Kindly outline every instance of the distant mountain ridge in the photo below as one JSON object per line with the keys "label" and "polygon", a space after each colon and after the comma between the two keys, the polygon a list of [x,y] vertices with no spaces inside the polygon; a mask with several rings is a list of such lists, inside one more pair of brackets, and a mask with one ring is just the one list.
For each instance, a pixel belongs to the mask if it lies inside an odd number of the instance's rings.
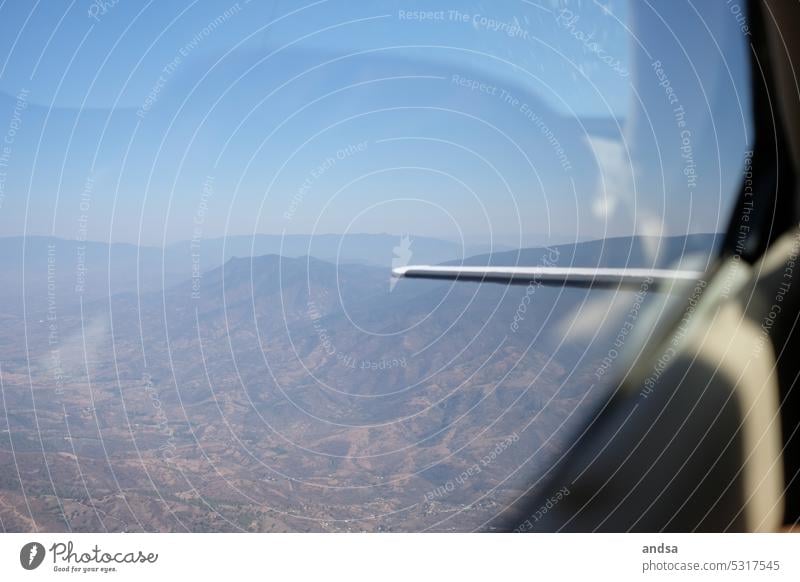
{"label": "distant mountain ridge", "polygon": [[[23,290],[29,314],[40,311],[50,305],[60,309],[71,309],[82,299],[86,302],[126,293],[144,293],[168,289],[205,275],[235,259],[276,255],[288,258],[312,257],[326,263],[359,265],[385,270],[386,276],[396,260],[401,237],[387,234],[358,234],[326,235],[268,235],[242,236],[204,240],[196,247],[187,240],[162,248],[119,243],[85,242],[41,236],[0,238],[0,266],[6,283],[0,290],[1,314],[22,315]],[[453,264],[509,266],[543,266],[547,265],[593,267],[671,267],[691,256],[704,265],[721,239],[721,235],[708,233],[658,238],[634,236],[515,250],[500,247],[491,253],[477,245],[464,250],[456,243],[428,237],[410,236],[410,244],[402,259],[410,264]]]}
{"label": "distant mountain ridge", "polygon": [[489,266],[548,266],[542,262],[555,262],[552,266],[569,267],[585,267],[674,268],[685,264],[690,258],[693,263],[706,264],[721,242],[723,235],[711,233],[692,234],[662,237],[648,237],[644,236],[618,237],[590,241],[524,249],[472,256],[464,261],[448,261],[448,265]]}
{"label": "distant mountain ridge", "polygon": [[[330,234],[309,235],[303,234],[274,235],[268,234],[241,235],[201,240],[199,246],[200,252],[209,265],[220,265],[235,257],[246,257],[273,254],[291,258],[310,256],[333,263],[355,263],[383,267],[391,266],[395,246],[401,243],[402,235],[353,233],[344,235]],[[490,251],[489,245],[469,245],[463,248],[458,243],[435,238],[410,234],[412,259],[438,263]],[[166,247],[165,252],[168,257],[184,256],[192,250],[190,241],[182,241]],[[495,250],[511,250],[506,246],[495,245]]]}
{"label": "distant mountain ridge", "polygon": [[[195,244],[190,241],[182,241],[163,248],[130,244],[75,240],[44,236],[21,236],[0,238],[0,269],[7,284],[0,288],[1,313],[21,312],[23,293],[30,312],[40,310],[54,299],[56,307],[68,308],[76,305],[80,299],[90,301],[122,293],[144,293],[172,287],[195,276],[213,270],[234,258],[277,254],[290,258],[310,256],[333,263],[349,263],[375,266],[389,270],[392,264],[394,249],[401,241],[400,235],[355,233],[346,235],[244,235],[202,240]],[[486,247],[475,246],[462,251],[459,244],[435,238],[411,235],[411,255],[414,260],[437,263],[486,251]],[[47,297],[48,282],[53,283],[49,291],[56,296]]]}

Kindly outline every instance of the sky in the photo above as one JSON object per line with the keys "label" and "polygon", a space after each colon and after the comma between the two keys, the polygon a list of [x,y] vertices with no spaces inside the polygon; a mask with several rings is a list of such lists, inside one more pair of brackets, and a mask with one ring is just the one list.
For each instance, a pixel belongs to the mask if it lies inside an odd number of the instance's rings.
{"label": "sky", "polygon": [[728,5],[699,7],[683,2],[628,3],[621,1],[353,2],[344,0],[237,2],[56,1],[2,3],[0,9],[0,141],[0,236],[27,234],[156,245],[189,239],[260,233],[406,233],[473,242],[491,240],[520,246],[622,235],[720,231],[724,229],[749,146],[747,37]]}

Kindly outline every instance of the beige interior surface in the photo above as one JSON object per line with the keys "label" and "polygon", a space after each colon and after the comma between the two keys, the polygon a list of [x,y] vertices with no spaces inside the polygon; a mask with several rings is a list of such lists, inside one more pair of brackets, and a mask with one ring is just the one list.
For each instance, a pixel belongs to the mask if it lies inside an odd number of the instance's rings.
{"label": "beige interior surface", "polygon": [[[769,334],[781,312],[786,293],[798,293],[797,285],[793,284],[800,232],[796,231],[784,236],[771,247],[764,259],[752,268],[750,280],[729,297],[712,293],[704,298],[707,305],[715,307],[700,314],[691,333],[687,335],[686,349],[710,367],[714,365],[734,388],[742,415],[741,426],[744,457],[742,461],[743,493],[742,505],[747,531],[774,531],[780,528],[782,521],[784,476],[780,454],[782,447],[779,406],[779,392],[775,353]],[[690,374],[685,381],[700,385],[705,379]],[[731,271],[725,269],[719,273],[724,277]]]}
{"label": "beige interior surface", "polygon": [[800,283],[793,284],[800,234],[797,229],[776,241],[762,260],[751,266],[736,258],[724,259],[710,277],[691,288],[679,310],[643,349],[630,347],[640,355],[617,396],[589,428],[553,476],[553,487],[567,487],[571,493],[536,526],[545,531],[779,531],[784,515],[784,487],[779,390],[775,351],[770,331],[781,315],[780,306],[788,295],[800,292]]}

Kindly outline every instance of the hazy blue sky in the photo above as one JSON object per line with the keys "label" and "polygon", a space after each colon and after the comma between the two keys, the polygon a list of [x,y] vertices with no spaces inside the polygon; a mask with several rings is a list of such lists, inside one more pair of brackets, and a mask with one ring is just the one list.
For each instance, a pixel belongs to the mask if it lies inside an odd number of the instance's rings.
{"label": "hazy blue sky", "polygon": [[[682,2],[656,3],[657,13],[641,4],[632,12],[625,2],[494,1],[426,2],[141,2],[4,2],[0,9],[0,139],[6,138],[0,168],[0,235],[33,234],[157,244],[190,238],[261,232],[409,232],[457,240],[461,236],[523,241],[564,240],[664,229],[668,232],[721,230],[747,146],[747,40],[730,10],[723,5],[696,14]],[[647,33],[634,38],[627,26],[636,20]],[[681,105],[687,113],[682,127],[674,110]]]}

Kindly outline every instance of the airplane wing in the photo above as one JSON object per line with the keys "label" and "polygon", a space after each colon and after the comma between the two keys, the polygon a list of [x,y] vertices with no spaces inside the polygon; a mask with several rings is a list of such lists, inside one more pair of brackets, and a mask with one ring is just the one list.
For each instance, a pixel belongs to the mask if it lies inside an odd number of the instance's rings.
{"label": "airplane wing", "polygon": [[585,287],[603,287],[608,288],[640,286],[646,283],[654,285],[684,281],[693,281],[701,279],[705,273],[701,271],[665,269],[630,268],[591,268],[569,267],[513,267],[491,266],[484,267],[466,266],[442,266],[414,265],[392,269],[392,276],[398,278],[415,278],[461,280],[527,285],[531,283]]}

